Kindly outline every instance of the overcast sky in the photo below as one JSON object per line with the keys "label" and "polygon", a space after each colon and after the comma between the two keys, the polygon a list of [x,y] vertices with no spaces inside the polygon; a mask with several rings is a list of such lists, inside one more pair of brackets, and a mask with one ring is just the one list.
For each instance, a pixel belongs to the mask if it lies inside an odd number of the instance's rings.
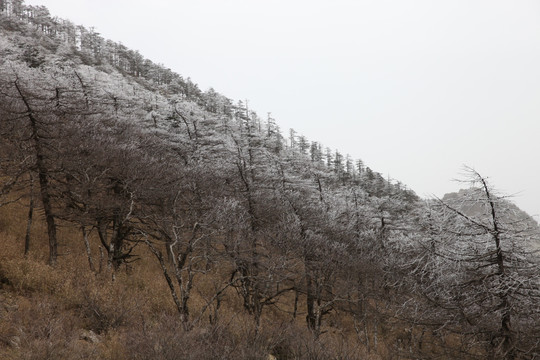
{"label": "overcast sky", "polygon": [[461,187],[451,179],[459,177],[463,165],[474,167],[502,191],[516,195],[514,201],[530,214],[540,214],[540,4],[538,0],[437,0],[226,0],[151,0],[27,0],[26,4],[45,5],[55,15],[95,29],[104,37],[119,42],[193,80],[203,91],[211,87],[233,100],[249,99],[249,106],[264,118],[269,111],[286,133],[291,128],[313,140],[362,160],[374,170],[406,184],[421,196],[442,195]]}

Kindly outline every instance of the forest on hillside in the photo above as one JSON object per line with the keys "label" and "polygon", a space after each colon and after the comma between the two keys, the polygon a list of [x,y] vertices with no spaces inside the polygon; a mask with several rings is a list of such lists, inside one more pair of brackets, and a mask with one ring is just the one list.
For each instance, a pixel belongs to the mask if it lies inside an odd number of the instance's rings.
{"label": "forest on hillside", "polygon": [[51,16],[45,7],[26,6],[22,0],[0,0],[0,243],[7,250],[0,253],[0,358],[13,359],[109,358],[114,359],[209,359],[213,358],[288,359],[533,359],[540,356],[540,301],[539,231],[536,223],[493,188],[486,177],[467,167],[464,178],[468,189],[448,198],[423,200],[401,183],[386,179],[363,163],[290,131],[284,136],[274,118],[262,119],[243,102],[236,103],[212,89],[201,91],[195,83],[88,29]]}

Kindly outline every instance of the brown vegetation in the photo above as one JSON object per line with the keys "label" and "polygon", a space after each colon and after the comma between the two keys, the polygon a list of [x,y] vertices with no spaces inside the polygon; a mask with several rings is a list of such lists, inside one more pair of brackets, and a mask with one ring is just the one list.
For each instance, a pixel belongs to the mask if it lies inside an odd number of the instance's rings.
{"label": "brown vegetation", "polygon": [[[0,295],[0,358],[13,359],[270,359],[462,359],[529,359],[540,354],[540,266],[530,244],[538,243],[538,228],[513,213],[504,197],[496,194],[482,176],[472,170],[469,195],[454,201],[423,201],[401,184],[387,180],[364,165],[292,132],[286,140],[271,116],[265,121],[241,102],[237,104],[214,91],[201,92],[192,83],[83,28],[51,18],[43,8],[27,7],[20,0],[0,1]],[[480,214],[465,214],[467,208],[484,209]]]}
{"label": "brown vegetation", "polygon": [[[366,348],[357,341],[355,333],[340,324],[342,319],[333,319],[333,326],[325,326],[323,334],[317,340],[305,326],[305,312],[299,311],[295,320],[288,311],[282,311],[276,307],[263,314],[261,328],[257,328],[250,315],[242,310],[242,305],[232,289],[223,294],[219,310],[206,311],[204,316],[191,328],[186,330],[179,318],[160,270],[150,253],[143,247],[137,255],[141,258],[135,266],[120,268],[113,282],[110,271],[105,269],[100,273],[92,272],[87,264],[86,253],[77,228],[65,226],[59,231],[60,247],[58,266],[54,267],[47,265],[43,253],[47,252],[48,241],[43,221],[37,221],[32,236],[32,252],[24,258],[25,209],[17,204],[0,208],[2,254],[0,258],[0,359],[229,359],[237,358],[266,359],[270,353],[278,359],[382,358],[373,354],[368,356]],[[215,291],[215,283],[222,283],[218,272],[198,284],[189,303],[195,317],[207,304],[209,294]],[[279,308],[292,308],[293,297],[289,297],[280,304]]]}

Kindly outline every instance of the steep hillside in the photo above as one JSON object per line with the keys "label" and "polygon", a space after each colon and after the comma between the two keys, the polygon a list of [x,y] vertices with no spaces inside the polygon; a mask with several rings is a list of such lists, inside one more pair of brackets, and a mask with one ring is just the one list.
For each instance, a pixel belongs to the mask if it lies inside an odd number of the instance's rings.
{"label": "steep hillside", "polygon": [[[0,1],[0,239],[6,251],[0,254],[0,357],[9,359],[82,358],[132,359],[333,358],[527,358],[540,352],[535,339],[540,332],[540,290],[538,258],[521,247],[519,239],[538,236],[537,231],[509,218],[464,216],[452,201],[423,202],[402,184],[389,181],[362,163],[293,133],[285,139],[274,119],[261,120],[256,113],[212,90],[202,92],[194,83],[85,28],[51,17],[45,8],[25,6],[22,1]],[[471,171],[477,201],[492,210],[501,205],[481,175]]]}

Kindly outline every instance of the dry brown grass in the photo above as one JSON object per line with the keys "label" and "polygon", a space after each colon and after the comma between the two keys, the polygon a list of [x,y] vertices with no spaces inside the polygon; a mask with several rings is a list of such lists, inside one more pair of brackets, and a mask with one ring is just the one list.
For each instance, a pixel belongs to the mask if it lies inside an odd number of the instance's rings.
{"label": "dry brown grass", "polygon": [[[393,358],[384,340],[369,353],[357,334],[348,316],[328,316],[321,336],[316,340],[305,326],[305,304],[301,298],[296,318],[292,317],[294,293],[284,294],[277,306],[265,307],[259,329],[255,328],[253,317],[246,313],[235,289],[229,288],[224,293],[216,320],[213,306],[209,306],[193,329],[187,331],[180,322],[159,265],[145,247],[137,248],[139,260],[127,269],[123,267],[112,282],[112,274],[105,269],[99,274],[90,271],[80,230],[63,223],[59,226],[60,254],[58,265],[53,268],[47,265],[47,243],[45,225],[37,218],[32,233],[31,251],[28,257],[23,256],[23,244],[26,215],[24,206],[13,205],[0,209],[0,281],[0,359],[164,359],[267,359],[270,353],[278,359],[372,359]],[[226,283],[231,271],[225,263],[213,266],[207,273],[197,275],[190,300],[191,320],[198,319],[201,312],[216,291]],[[95,265],[99,266],[98,240],[93,232],[90,237]]]}

